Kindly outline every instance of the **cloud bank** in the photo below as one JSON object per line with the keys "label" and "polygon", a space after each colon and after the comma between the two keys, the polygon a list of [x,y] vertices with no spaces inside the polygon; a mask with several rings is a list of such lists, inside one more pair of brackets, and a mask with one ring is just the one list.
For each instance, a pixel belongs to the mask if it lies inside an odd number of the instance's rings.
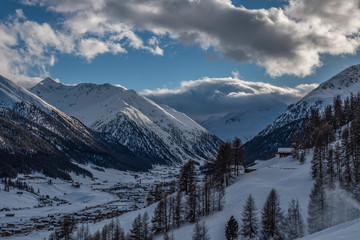
{"label": "cloud bank", "polygon": [[277,105],[288,105],[296,101],[318,86],[317,84],[302,84],[292,88],[275,86],[267,83],[259,82],[251,82],[240,80],[237,76],[224,78],[205,78],[198,80],[182,82],[180,87],[176,89],[168,89],[146,90],[142,93],[159,104],[165,104],[174,108],[179,111],[184,112],[195,120],[201,122],[212,116],[223,116],[230,112],[237,113],[244,112],[253,108]]}
{"label": "cloud bank", "polygon": [[[205,50],[212,48],[224,57],[240,62],[253,62],[265,68],[270,76],[275,77],[287,74],[301,77],[309,75],[322,65],[321,54],[339,55],[356,54],[360,44],[360,9],[358,0],[341,1],[337,0],[289,0],[282,8],[258,9],[253,10],[234,6],[230,0],[129,0],[125,1],[111,0],[20,0],[23,4],[41,7],[62,16],[60,22],[53,26],[28,20],[20,10],[8,21],[0,24],[0,42],[1,62],[0,71],[15,75],[26,75],[29,67],[36,67],[46,73],[46,66],[54,64],[58,53],[75,54],[90,61],[98,55],[106,53],[119,54],[126,54],[128,48],[146,51],[155,55],[166,54],[160,45],[159,39],[164,36],[180,40],[184,45],[196,44]],[[147,30],[152,36],[148,39],[142,39],[138,33]]]}

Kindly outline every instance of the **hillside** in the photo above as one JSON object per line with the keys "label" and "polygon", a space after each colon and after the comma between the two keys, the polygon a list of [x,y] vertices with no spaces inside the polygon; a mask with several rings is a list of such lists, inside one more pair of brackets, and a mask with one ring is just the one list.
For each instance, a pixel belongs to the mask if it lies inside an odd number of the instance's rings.
{"label": "hillside", "polygon": [[[214,214],[200,219],[205,221],[209,229],[209,233],[212,239],[220,240],[225,239],[224,234],[224,227],[227,220],[233,215],[240,222],[241,215],[245,201],[250,193],[255,199],[259,217],[266,198],[271,189],[274,188],[279,192],[281,208],[285,210],[288,206],[288,203],[294,198],[298,198],[302,211],[302,215],[306,224],[307,210],[307,206],[309,198],[309,194],[313,184],[313,181],[310,175],[310,164],[308,160],[303,166],[290,157],[286,158],[275,158],[264,162],[260,162],[253,167],[256,171],[242,175],[230,186],[226,190],[225,203],[223,211],[214,213]],[[129,230],[133,221],[138,214],[147,211],[151,217],[155,208],[156,203],[146,208],[139,210],[126,213],[118,217],[120,222],[125,231]],[[193,228],[194,224],[187,224],[174,231],[175,239],[192,239]],[[111,185],[114,181],[114,176],[120,173],[110,171],[104,174],[103,173],[91,170],[92,174],[99,178],[98,182],[102,182],[106,178],[109,182],[104,185]],[[14,236],[7,239],[28,239],[47,236],[51,232],[45,231],[40,232],[32,232],[28,237]],[[106,220],[94,224],[89,222],[90,231],[94,233],[97,229],[101,229],[105,223],[111,220]],[[134,181],[122,174],[121,182]],[[145,174],[139,174],[139,178],[146,178]],[[87,180],[79,180],[84,182],[85,187]],[[161,235],[154,239],[162,239]],[[158,176],[155,171],[154,177]]]}
{"label": "hillside", "polygon": [[334,97],[340,96],[341,100],[350,96],[351,94],[356,95],[360,90],[360,65],[356,65],[348,68],[324,82],[293,105],[290,105],[284,113],[280,115],[277,119],[258,134],[255,138],[244,145],[247,150],[249,159],[251,161],[258,159],[265,159],[272,155],[276,152],[278,147],[289,146],[291,138],[291,132],[295,129],[301,128],[301,119],[312,109],[324,110],[327,105],[332,104]]}
{"label": "hillside", "polygon": [[221,140],[206,130],[184,114],[176,111],[166,106],[160,106],[132,90],[128,90],[123,87],[115,86],[108,84],[97,85],[85,83],[74,86],[70,86],[58,83],[48,77],[30,90],[46,101],[68,114],[75,117],[81,121],[86,125],[96,131],[108,133],[117,139],[119,143],[123,144],[139,156],[143,156],[149,159],[154,163],[178,163],[190,159],[201,160],[214,157],[218,148],[221,143]]}
{"label": "hillside", "polygon": [[354,240],[359,238],[360,234],[360,222],[357,218],[357,220],[355,220],[338,225],[321,231],[307,236],[303,238],[300,239],[302,240],[326,240],[330,239],[343,240]]}
{"label": "hillside", "polygon": [[88,128],[76,119],[69,116],[50,105],[25,89],[18,86],[6,78],[0,77],[0,120],[1,124],[0,131],[0,177],[8,176],[15,177],[17,173],[28,173],[32,171],[42,172],[49,176],[65,178],[69,178],[68,171],[74,171],[80,174],[90,175],[90,173],[73,164],[72,161],[84,163],[91,162],[108,167],[114,167],[120,169],[145,170],[151,167],[151,164],[144,159],[135,156],[132,152],[109,137],[99,134]]}

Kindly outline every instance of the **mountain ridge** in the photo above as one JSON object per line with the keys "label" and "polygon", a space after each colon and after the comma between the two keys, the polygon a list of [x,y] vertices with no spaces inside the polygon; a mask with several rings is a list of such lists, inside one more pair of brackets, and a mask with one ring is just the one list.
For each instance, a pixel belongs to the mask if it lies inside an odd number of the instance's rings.
{"label": "mountain ridge", "polygon": [[278,147],[283,147],[290,146],[291,136],[291,131],[297,128],[301,128],[301,122],[306,113],[313,109],[324,110],[326,106],[331,104],[336,96],[340,96],[341,99],[348,97],[352,94],[357,95],[360,91],[360,63],[347,68],[332,77],[328,80],[322,83],[316,88],[302,98],[296,103],[289,106],[284,113],[277,118],[250,141],[245,144],[250,162],[260,158],[267,158],[273,156]]}
{"label": "mountain ridge", "polygon": [[1,163],[0,172],[1,177],[10,176],[15,176],[20,172],[39,171],[54,177],[69,178],[68,171],[73,171],[84,174],[89,174],[71,162],[84,163],[91,162],[101,166],[112,167],[125,170],[147,170],[152,166],[148,160],[135,156],[130,150],[109,137],[93,131],[74,118],[69,116],[48,104],[38,97],[4,77],[0,77],[0,115],[1,119],[0,132],[1,143],[0,148],[1,155],[0,160]]}
{"label": "mountain ridge", "polygon": [[30,89],[31,92],[70,115],[75,117],[81,121],[87,126],[96,131],[107,133],[115,138],[121,143],[137,154],[151,159],[154,164],[180,163],[189,159],[202,160],[215,157],[217,149],[222,141],[184,114],[178,112],[167,106],[161,106],[143,96],[135,91],[109,84],[95,84],[83,83],[72,86],[67,85],[46,79]]}

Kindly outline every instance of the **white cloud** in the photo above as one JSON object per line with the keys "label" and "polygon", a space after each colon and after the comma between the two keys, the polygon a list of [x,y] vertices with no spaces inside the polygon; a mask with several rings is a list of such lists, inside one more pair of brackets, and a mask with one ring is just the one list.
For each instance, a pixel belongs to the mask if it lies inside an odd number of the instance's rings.
{"label": "white cloud", "polygon": [[167,89],[145,90],[143,94],[158,103],[168,105],[178,110],[187,114],[196,120],[200,122],[211,116],[217,115],[221,116],[231,112],[242,112],[251,108],[262,106],[290,104],[296,101],[318,86],[318,84],[302,84],[293,88],[287,87],[279,87],[268,83],[258,82],[250,82],[242,80],[235,76],[226,78],[205,78],[198,80],[182,82],[180,87],[175,89]]}
{"label": "white cloud", "polygon": [[[230,0],[133,0],[129,1],[107,0],[19,0],[24,4],[46,8],[49,11],[57,12],[61,17],[55,25],[27,20],[22,10],[17,10],[12,19],[2,23],[2,31],[6,33],[0,36],[1,55],[13,56],[13,60],[8,60],[2,63],[2,69],[10,67],[8,71],[22,75],[29,75],[26,70],[28,66],[36,67],[46,73],[46,66],[53,63],[57,53],[75,54],[90,60],[99,54],[110,53],[114,54],[126,53],[127,48],[143,50],[155,55],[165,55],[158,38],[165,35],[181,40],[185,44],[197,44],[205,50],[213,48],[224,57],[240,62],[253,62],[264,67],[269,75],[275,77],[287,74],[299,76],[306,76],[311,74],[322,65],[321,54],[341,55],[348,54],[356,54],[360,45],[360,10],[358,0],[341,1],[337,0],[288,0],[282,8],[258,9],[247,9],[243,7],[235,7]],[[143,30],[153,34],[146,42],[137,33]],[[94,45],[94,49],[86,49],[87,45]]]}

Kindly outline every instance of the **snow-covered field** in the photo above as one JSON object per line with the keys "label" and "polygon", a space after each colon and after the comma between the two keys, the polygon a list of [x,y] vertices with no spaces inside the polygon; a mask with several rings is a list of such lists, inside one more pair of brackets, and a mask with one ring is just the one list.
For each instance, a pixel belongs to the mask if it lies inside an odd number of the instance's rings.
{"label": "snow-covered field", "polygon": [[[35,174],[27,176],[19,175],[18,177],[25,180],[29,185],[33,187],[36,193],[39,191],[38,195],[12,188],[9,192],[3,191],[4,185],[0,183],[0,209],[8,209],[11,211],[0,211],[0,231],[6,229],[20,229],[36,225],[40,225],[49,221],[61,219],[64,215],[77,213],[79,215],[95,214],[99,215],[97,211],[106,213],[115,209],[124,212],[140,208],[145,206],[146,202],[147,191],[156,183],[173,180],[178,172],[178,169],[170,167],[157,166],[149,172],[140,173],[119,171],[114,169],[107,169],[103,172],[92,168],[88,165],[80,165],[94,174],[93,179],[87,177],[72,175],[73,181],[80,183],[80,188],[76,188],[72,186],[72,182],[61,180],[48,178],[40,174]],[[22,235],[12,236],[7,239],[40,239],[48,236],[50,232],[46,230],[50,228],[46,226],[45,230],[33,231],[27,236]],[[138,194],[143,202],[139,201],[135,203],[134,199],[128,198],[126,194],[133,195]],[[44,203],[41,198],[47,195],[52,203]],[[6,214],[16,214],[12,217],[7,217]],[[119,191],[111,191],[115,188],[120,189]],[[121,191],[122,187],[126,189],[123,193]],[[52,185],[47,183],[51,179]],[[22,191],[22,195],[17,193]],[[54,199],[60,199],[56,202]]]}
{"label": "snow-covered field", "polygon": [[[241,175],[240,177],[234,180],[233,184],[226,189],[225,205],[223,211],[201,219],[207,225],[212,240],[225,240],[224,231],[225,224],[232,214],[241,223],[241,215],[245,201],[250,193],[254,197],[258,210],[259,217],[267,196],[271,189],[274,188],[278,191],[280,198],[280,206],[286,212],[289,202],[294,198],[298,198],[301,207],[303,218],[306,224],[307,212],[307,208],[310,192],[313,185],[313,181],[310,175],[310,155],[307,162],[302,165],[290,157],[282,158],[276,158],[266,161],[261,161],[252,167],[255,171]],[[307,240],[314,239],[318,240],[327,239],[357,239],[360,235],[360,221],[352,221],[303,238]],[[137,180],[132,174],[108,169],[104,172],[98,172],[96,176],[103,181],[105,181],[104,186],[110,186],[115,184],[119,181],[127,181],[131,182],[138,181],[140,177],[144,181],[153,181],[161,174],[165,175],[169,173],[164,169],[159,168],[153,173],[141,174]],[[143,214],[145,211],[152,215],[155,208],[156,204],[150,206],[136,211],[128,212],[118,217],[122,226],[126,232],[129,230],[134,219],[139,213]],[[175,239],[181,239],[188,240],[192,239],[193,229],[193,224],[187,224],[173,231]],[[105,202],[111,200],[113,196],[110,194],[89,189],[89,193],[85,195],[84,199],[96,202],[101,201]],[[34,231],[27,236],[13,236],[6,239],[42,239],[49,235],[49,231]],[[101,228],[111,220],[107,219],[96,223],[88,223],[92,233]],[[78,196],[79,199],[72,199],[75,203],[73,208],[83,206],[81,202],[83,198]],[[85,182],[90,180],[85,180],[80,177],[76,181],[82,181],[81,191],[85,191]],[[68,191],[68,195],[79,196],[75,191],[72,195],[68,188],[61,188],[61,191]],[[23,202],[31,205],[35,200],[30,199]],[[41,189],[45,191],[50,187],[45,185]],[[154,239],[162,239],[162,236],[158,236]],[[104,194],[99,197],[95,194]],[[12,199],[19,198],[14,195]]]}

